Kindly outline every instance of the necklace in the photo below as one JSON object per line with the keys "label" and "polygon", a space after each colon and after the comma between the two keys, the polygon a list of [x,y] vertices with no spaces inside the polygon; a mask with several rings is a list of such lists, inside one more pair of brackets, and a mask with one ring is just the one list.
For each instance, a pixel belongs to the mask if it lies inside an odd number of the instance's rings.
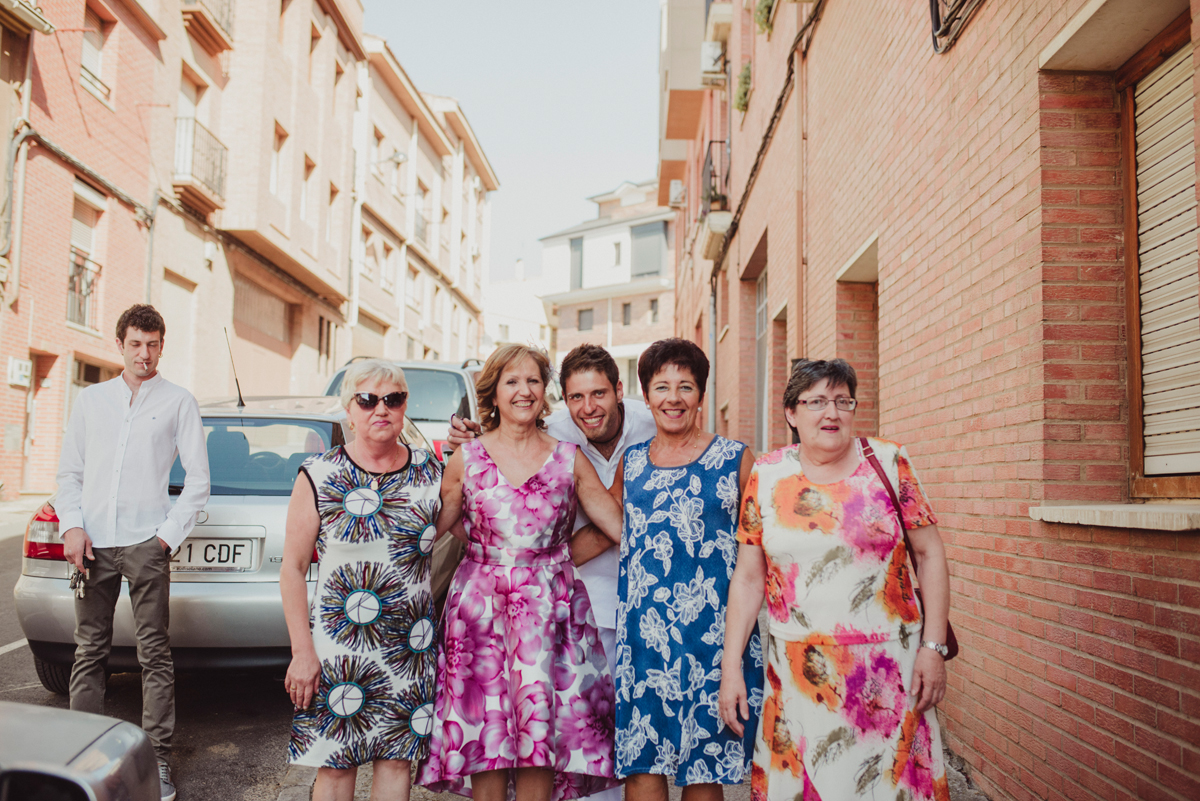
{"label": "necklace", "polygon": [[377,473],[368,470],[364,467],[360,468],[372,477],[369,486],[372,490],[378,491],[379,487],[379,481],[382,476],[393,471],[392,469],[395,465],[396,458],[393,454],[387,468]]}
{"label": "necklace", "polygon": [[[691,440],[687,446],[687,457],[685,464],[693,461],[697,445],[698,445],[701,433],[699,429],[695,429]],[[660,458],[664,451],[664,447],[660,445],[658,447]],[[660,442],[657,436],[651,446],[656,445]]]}

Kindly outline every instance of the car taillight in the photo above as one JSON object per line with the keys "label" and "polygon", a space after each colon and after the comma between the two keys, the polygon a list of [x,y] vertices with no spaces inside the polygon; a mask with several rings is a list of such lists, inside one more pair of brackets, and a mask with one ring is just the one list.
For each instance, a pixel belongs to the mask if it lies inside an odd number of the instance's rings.
{"label": "car taillight", "polygon": [[315,546],[313,550],[311,556],[310,565],[316,565],[319,560],[319,554],[318,550]]}
{"label": "car taillight", "polygon": [[64,548],[59,532],[59,520],[53,507],[48,503],[43,505],[33,517],[27,528],[24,544],[24,556],[28,558],[65,561]]}
{"label": "car taillight", "polygon": [[440,461],[445,462],[449,455],[453,449],[449,447],[450,443],[444,440],[434,440],[432,444],[434,448],[435,454]]}

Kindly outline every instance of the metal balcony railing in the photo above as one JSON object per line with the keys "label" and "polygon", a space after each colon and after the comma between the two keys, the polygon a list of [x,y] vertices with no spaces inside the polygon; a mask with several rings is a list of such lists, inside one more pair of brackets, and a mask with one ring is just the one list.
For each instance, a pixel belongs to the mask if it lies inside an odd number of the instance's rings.
{"label": "metal balcony railing", "polygon": [[707,155],[702,169],[701,184],[701,203],[698,215],[703,218],[711,211],[723,211],[729,209],[728,196],[728,163],[724,139],[708,142]]}
{"label": "metal balcony railing", "polygon": [[213,18],[229,36],[233,37],[234,0],[183,0],[183,7],[202,6],[207,9]]}
{"label": "metal balcony railing", "polygon": [[174,170],[177,177],[193,177],[220,198],[225,198],[227,149],[209,130],[192,118],[177,118],[177,126]]}
{"label": "metal balcony railing", "polygon": [[79,250],[71,247],[68,281],[68,301],[67,318],[70,322],[92,329],[97,329],[97,288],[101,266]]}

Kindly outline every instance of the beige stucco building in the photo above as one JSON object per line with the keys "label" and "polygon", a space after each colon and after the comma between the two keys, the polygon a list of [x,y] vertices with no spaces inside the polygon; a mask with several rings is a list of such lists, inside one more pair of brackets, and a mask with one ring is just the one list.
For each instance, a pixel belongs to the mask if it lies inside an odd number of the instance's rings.
{"label": "beige stucco building", "polygon": [[353,355],[376,355],[394,358],[460,361],[480,355],[482,280],[486,274],[490,216],[487,192],[498,189],[498,180],[461,108],[454,99],[419,93],[385,41],[368,35],[363,42],[369,58],[359,67],[359,101],[354,125],[358,182],[354,212],[353,271],[350,284],[349,322],[353,325]]}

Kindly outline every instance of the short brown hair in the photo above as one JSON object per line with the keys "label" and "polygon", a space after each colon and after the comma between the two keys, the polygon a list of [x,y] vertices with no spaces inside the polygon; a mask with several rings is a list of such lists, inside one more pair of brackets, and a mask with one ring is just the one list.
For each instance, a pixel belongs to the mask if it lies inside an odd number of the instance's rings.
{"label": "short brown hair", "polygon": [[165,322],[162,316],[151,304],[135,304],[127,309],[120,315],[116,327],[116,334],[119,341],[124,342],[128,327],[132,327],[147,333],[158,333],[165,340]]}
{"label": "short brown hair", "polygon": [[[480,416],[480,422],[484,431],[491,431],[499,425],[499,414],[495,405],[496,393],[503,372],[511,365],[522,361],[526,358],[532,358],[538,367],[544,386],[548,386],[551,379],[552,372],[548,356],[539,350],[521,344],[509,344],[500,347],[490,355],[476,378],[477,404]],[[539,411],[537,422],[539,428],[545,428],[544,419],[551,411],[544,394],[542,407]]]}
{"label": "short brown hair", "polygon": [[638,363],[638,375],[644,397],[649,395],[648,388],[651,381],[656,374],[670,364],[690,371],[698,387],[702,400],[705,394],[709,371],[709,360],[700,347],[689,340],[678,338],[668,338],[654,342],[642,353]]}
{"label": "short brown hair", "polygon": [[798,403],[800,394],[821,381],[826,379],[830,388],[835,388],[842,385],[846,386],[852,399],[856,397],[857,381],[856,370],[844,359],[822,360],[798,359],[794,364],[783,397],[783,407],[792,411]]}
{"label": "short brown hair", "polygon": [[583,344],[571,350],[563,360],[559,373],[559,379],[563,392],[566,393],[566,384],[569,377],[577,373],[593,371],[597,372],[608,378],[614,390],[619,380],[619,371],[616,361],[606,349],[600,346],[592,344]]}

